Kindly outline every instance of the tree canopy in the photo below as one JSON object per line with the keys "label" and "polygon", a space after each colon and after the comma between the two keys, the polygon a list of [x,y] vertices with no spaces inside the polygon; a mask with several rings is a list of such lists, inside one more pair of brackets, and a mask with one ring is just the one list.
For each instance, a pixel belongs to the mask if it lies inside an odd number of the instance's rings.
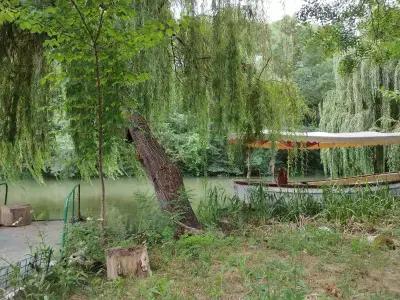
{"label": "tree canopy", "polygon": [[[1,168],[6,175],[15,170],[29,169],[38,179],[47,167],[48,155],[57,150],[60,134],[67,132],[73,143],[74,161],[83,177],[89,177],[98,174],[99,124],[104,129],[104,171],[111,176],[118,174],[127,112],[138,111],[154,122],[163,118],[173,110],[191,115],[206,140],[210,130],[242,132],[246,137],[257,135],[265,126],[272,129],[290,128],[299,123],[304,106],[298,89],[290,77],[271,71],[272,65],[277,61],[272,54],[270,29],[262,14],[257,11],[260,1],[251,1],[241,4],[228,1],[214,1],[209,12],[201,14],[194,1],[185,2],[180,6],[181,15],[176,19],[172,3],[168,1],[136,2],[122,1],[23,1],[9,1],[4,4],[0,17],[2,30],[9,30],[20,43],[11,43],[9,38],[1,39],[1,60],[10,60],[4,65],[16,71],[1,69],[2,92],[10,95],[2,97],[1,124]],[[93,53],[94,41],[98,50],[100,82],[94,81],[95,59]],[[18,59],[35,56],[27,74],[29,64],[19,63],[8,55],[11,50]],[[104,107],[99,111],[96,95],[97,85],[101,85]],[[25,76],[26,80],[14,80],[14,76]],[[23,66],[23,72],[17,70],[17,66]],[[15,45],[24,45],[20,51]],[[20,94],[13,94],[13,90],[18,90]]]}
{"label": "tree canopy", "polygon": [[[399,81],[399,61],[398,50],[400,46],[397,27],[398,27],[400,8],[397,1],[381,1],[334,1],[328,4],[323,1],[309,1],[299,14],[300,18],[307,21],[319,22],[322,26],[318,28],[314,38],[320,40],[319,44],[323,46],[326,54],[334,57],[335,86],[320,105],[320,129],[333,132],[373,130],[384,131],[399,131],[399,105],[398,101]],[[398,164],[399,150],[398,146],[368,148],[331,150],[323,152],[323,158],[325,170],[335,176],[399,170]]]}

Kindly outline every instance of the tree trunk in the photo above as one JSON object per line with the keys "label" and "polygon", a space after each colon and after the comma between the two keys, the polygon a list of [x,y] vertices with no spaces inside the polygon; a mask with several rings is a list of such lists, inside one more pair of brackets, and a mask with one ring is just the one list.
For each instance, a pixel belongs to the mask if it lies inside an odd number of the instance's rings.
{"label": "tree trunk", "polygon": [[153,135],[146,120],[139,114],[135,113],[131,115],[130,120],[132,125],[129,129],[128,139],[134,144],[141,163],[146,172],[148,177],[152,182],[158,199],[163,209],[175,215],[178,214],[181,219],[180,220],[183,224],[192,228],[200,229],[201,227],[193,210],[184,189],[183,178],[179,169],[168,157],[164,149]]}
{"label": "tree trunk", "polygon": [[99,176],[101,187],[101,214],[100,212],[101,225],[103,230],[106,222],[106,212],[105,201],[106,203],[105,194],[105,188],[103,164],[104,160],[104,137],[103,118],[104,102],[101,83],[100,72],[100,65],[99,58],[98,47],[96,43],[94,43],[94,51],[96,67],[96,85],[98,101],[97,113],[98,131],[98,168]]}

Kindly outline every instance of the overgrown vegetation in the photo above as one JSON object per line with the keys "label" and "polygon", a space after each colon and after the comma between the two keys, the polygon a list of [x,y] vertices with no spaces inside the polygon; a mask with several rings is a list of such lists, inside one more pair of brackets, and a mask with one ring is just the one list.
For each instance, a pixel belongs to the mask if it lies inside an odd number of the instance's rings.
{"label": "overgrown vegetation", "polygon": [[[21,278],[17,267],[13,275],[14,285],[23,287],[19,296],[23,299],[131,299],[278,299],[353,298],[399,299],[400,265],[400,200],[386,189],[378,190],[373,186],[350,195],[345,190],[327,189],[319,200],[302,193],[280,196],[266,194],[261,187],[254,189],[245,202],[214,187],[199,204],[195,215],[184,190],[182,174],[196,176],[245,174],[247,149],[241,145],[262,135],[264,129],[270,130],[275,139],[281,130],[366,131],[399,131],[400,100],[400,2],[389,0],[307,0],[296,18],[286,17],[272,24],[267,21],[264,0],[186,0],[182,1],[82,0],[0,1],[0,177],[8,179],[24,175],[42,182],[44,176],[84,178],[99,177],[102,182],[101,215],[69,226],[65,248],[47,273],[38,267],[28,278]],[[317,162],[321,157],[325,173],[332,177],[399,170],[400,146],[379,146],[367,148],[323,150],[320,155],[297,149],[288,153],[259,149],[248,155],[249,170],[257,177],[271,176],[270,162],[288,166],[291,174],[303,175],[322,168]],[[123,278],[107,282],[104,272],[105,248],[130,245],[148,245],[153,276],[145,279]],[[153,199],[137,195],[124,213],[110,209],[106,223],[104,178],[143,174],[139,164],[154,184],[163,212]],[[227,146],[227,135],[236,131],[240,144],[236,147]],[[179,238],[177,225],[190,231]]]}
{"label": "overgrown vegetation", "polygon": [[[399,269],[399,240],[400,200],[389,194],[387,190],[360,190],[358,194],[350,195],[343,192],[326,191],[323,199],[317,200],[308,197],[276,198],[257,190],[250,196],[247,203],[226,195],[221,189],[213,188],[199,206],[198,214],[206,229],[202,234],[182,236],[179,240],[174,239],[174,218],[163,213],[154,202],[138,194],[136,216],[125,220],[117,211],[111,212],[113,220],[106,229],[104,241],[97,221],[89,221],[70,226],[63,259],[54,266],[47,275],[39,271],[23,282],[24,288],[24,299],[40,299],[44,297],[69,299],[108,299],[112,297],[154,299],[220,298],[249,299],[302,299],[307,296],[350,298],[356,295],[364,297],[395,299],[400,293],[397,283],[400,277]],[[121,278],[112,282],[105,280],[104,267],[104,250],[108,247],[140,244],[145,242],[148,246],[153,277],[146,279]]]}
{"label": "overgrown vegetation", "polygon": [[375,190],[371,188],[361,189],[353,194],[335,188],[331,189],[326,189],[322,199],[317,199],[307,194],[282,195],[266,194],[261,186],[251,192],[246,202],[236,197],[228,197],[223,191],[216,188],[210,190],[207,200],[203,201],[199,204],[198,212],[202,221],[211,226],[229,225],[233,228],[244,226],[249,223],[258,224],[264,224],[272,221],[285,222],[295,222],[299,221],[303,218],[323,219],[329,222],[342,224],[346,224],[350,221],[372,224],[386,218],[394,217],[395,218],[399,217],[400,209],[400,203],[399,199],[392,195],[388,189],[380,190]]}

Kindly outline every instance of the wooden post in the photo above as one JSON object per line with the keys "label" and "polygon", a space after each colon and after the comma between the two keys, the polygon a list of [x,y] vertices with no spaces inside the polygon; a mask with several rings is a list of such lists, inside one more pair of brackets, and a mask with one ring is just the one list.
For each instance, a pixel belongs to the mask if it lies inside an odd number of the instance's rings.
{"label": "wooden post", "polygon": [[246,159],[247,170],[247,174],[246,178],[249,180],[251,177],[251,152],[250,148],[247,148],[246,155],[247,156]]}
{"label": "wooden post", "polygon": [[106,254],[107,278],[112,280],[118,278],[118,276],[134,276],[142,278],[150,276],[151,274],[148,255],[147,248],[146,246],[134,246],[136,247],[123,248],[119,248],[121,247],[106,249]]}
{"label": "wooden post", "polygon": [[269,165],[270,170],[272,178],[274,179],[275,177],[275,171],[276,157],[276,153],[274,150],[274,154],[273,152]]}

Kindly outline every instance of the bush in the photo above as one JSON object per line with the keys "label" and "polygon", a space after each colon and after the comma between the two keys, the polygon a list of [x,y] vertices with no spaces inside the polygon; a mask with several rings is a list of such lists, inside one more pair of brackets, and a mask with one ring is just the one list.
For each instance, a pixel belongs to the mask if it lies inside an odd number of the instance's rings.
{"label": "bush", "polygon": [[120,246],[130,246],[145,243],[150,247],[156,244],[172,239],[175,231],[175,226],[171,220],[172,217],[162,212],[154,199],[143,195],[136,195],[131,208],[132,213],[128,216],[114,208],[108,210],[108,221],[103,232],[99,221],[88,218],[87,221],[68,225],[65,240],[65,244],[62,254],[62,259],[56,262],[48,271],[37,269],[27,277],[22,278],[16,270],[14,281],[16,287],[23,287],[21,294],[22,299],[64,299],[75,290],[83,290],[93,280],[104,274],[105,265],[105,249]]}

